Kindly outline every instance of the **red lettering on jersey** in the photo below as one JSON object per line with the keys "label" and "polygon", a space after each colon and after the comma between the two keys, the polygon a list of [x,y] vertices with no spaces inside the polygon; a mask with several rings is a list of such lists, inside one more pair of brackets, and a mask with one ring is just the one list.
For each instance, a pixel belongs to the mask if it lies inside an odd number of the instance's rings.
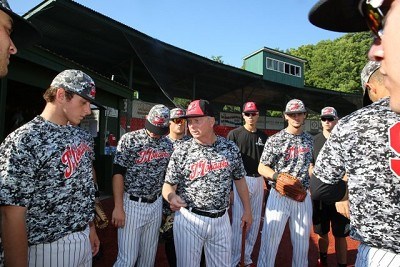
{"label": "red lettering on jersey", "polygon": [[296,158],[301,154],[304,154],[310,152],[310,148],[308,147],[301,147],[291,146],[293,147],[289,147],[286,152],[285,161]]}
{"label": "red lettering on jersey", "polygon": [[154,149],[150,148],[148,148],[148,149],[140,151],[138,154],[139,154],[139,158],[135,160],[135,163],[139,164],[149,162],[155,159],[169,158],[170,157],[170,153],[163,151],[155,151]]}
{"label": "red lettering on jersey", "polygon": [[193,163],[190,167],[191,172],[189,178],[191,180],[197,179],[198,177],[202,177],[206,175],[209,172],[226,168],[229,166],[229,162],[227,160],[223,160],[218,162],[210,162],[206,160],[203,159]]}
{"label": "red lettering on jersey", "polygon": [[72,145],[68,145],[66,149],[63,153],[61,157],[61,159],[62,163],[67,165],[67,167],[64,172],[64,176],[66,179],[70,178],[77,168],[83,156],[86,151],[91,151],[91,147],[84,143],[83,143],[78,146]]}
{"label": "red lettering on jersey", "polygon": [[[396,154],[400,155],[400,122],[397,122],[389,128],[389,143],[391,148]],[[400,159],[398,158],[390,158],[389,161],[390,167],[392,171],[395,175],[400,176]]]}

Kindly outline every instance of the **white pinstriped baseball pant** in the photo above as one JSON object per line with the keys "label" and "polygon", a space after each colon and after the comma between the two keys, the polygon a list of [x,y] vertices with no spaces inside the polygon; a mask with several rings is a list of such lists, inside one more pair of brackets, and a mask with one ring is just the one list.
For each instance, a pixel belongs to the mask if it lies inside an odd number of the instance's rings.
{"label": "white pinstriped baseball pant", "polygon": [[130,200],[128,194],[124,193],[125,226],[118,229],[118,251],[117,260],[114,264],[115,267],[120,267],[135,266],[146,267],[153,267],[155,260],[158,245],[159,229],[161,224],[162,212],[162,197],[160,197],[153,203],[143,203]]}
{"label": "white pinstriped baseball pant", "polygon": [[[249,191],[251,210],[252,212],[253,222],[249,231],[246,236],[245,247],[245,254],[244,261],[245,265],[252,263],[251,255],[258,235],[261,217],[262,202],[264,195],[264,180],[262,176],[257,177],[253,177],[245,176],[247,186]],[[232,266],[235,266],[239,263],[241,254],[241,243],[242,229],[240,226],[241,222],[241,218],[243,214],[243,206],[234,183],[234,203],[232,207]]]}
{"label": "white pinstriped baseball pant", "polygon": [[51,243],[45,243],[29,246],[28,251],[28,266],[33,267],[37,266],[46,267],[51,267],[55,266],[60,267],[92,267],[92,252],[89,237],[90,230],[87,226],[86,229],[82,231],[69,234]]}
{"label": "white pinstriped baseball pant", "polygon": [[357,258],[355,265],[357,267],[370,267],[374,266],[385,267],[400,267],[400,255],[386,250],[373,247],[371,247],[361,242],[358,248]]}
{"label": "white pinstriped baseball pant", "polygon": [[308,255],[310,234],[312,222],[312,201],[309,193],[308,193],[304,202],[298,202],[287,197],[280,195],[275,189],[271,189],[266,206],[264,222],[262,231],[261,244],[257,267],[274,267],[277,252],[286,224],[289,221],[290,234],[293,248],[292,266],[301,267],[308,267]]}
{"label": "white pinstriped baseball pant", "polygon": [[231,227],[228,212],[218,218],[211,218],[195,214],[184,208],[182,208],[176,212],[174,222],[174,238],[178,267],[193,267],[200,266],[201,256],[203,245],[204,247],[206,262],[206,267],[230,267],[231,263]]}

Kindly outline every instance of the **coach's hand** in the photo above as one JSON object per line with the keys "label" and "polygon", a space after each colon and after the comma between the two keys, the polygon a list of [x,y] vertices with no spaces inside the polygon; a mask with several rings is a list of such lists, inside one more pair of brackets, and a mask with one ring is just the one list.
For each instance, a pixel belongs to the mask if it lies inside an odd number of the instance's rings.
{"label": "coach's hand", "polygon": [[113,212],[112,213],[112,224],[116,227],[124,227],[125,223],[125,213],[123,209],[124,208],[114,208]]}
{"label": "coach's hand", "polygon": [[171,210],[176,211],[177,211],[182,207],[186,207],[187,205],[185,201],[178,195],[174,193],[170,193],[170,195],[168,197],[168,201],[170,204],[170,206]]}

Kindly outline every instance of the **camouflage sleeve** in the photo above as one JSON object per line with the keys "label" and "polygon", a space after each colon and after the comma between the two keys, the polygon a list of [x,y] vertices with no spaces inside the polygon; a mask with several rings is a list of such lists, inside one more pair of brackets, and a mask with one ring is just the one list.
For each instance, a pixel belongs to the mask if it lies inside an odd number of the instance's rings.
{"label": "camouflage sleeve", "polygon": [[266,140],[262,155],[261,154],[260,162],[264,165],[269,166],[271,167],[274,163],[275,161],[274,148],[272,140],[273,142],[274,137],[271,137]]}
{"label": "camouflage sleeve", "polygon": [[179,166],[179,159],[182,157],[178,155],[180,150],[179,148],[175,149],[170,158],[166,172],[165,178],[165,182],[171,185],[175,185],[178,184],[179,180],[177,179],[179,179],[178,175],[180,172],[175,171],[178,170],[182,170],[183,166]]}
{"label": "camouflage sleeve", "polygon": [[27,206],[29,203],[29,199],[35,188],[33,183],[36,171],[35,157],[32,152],[35,150],[27,148],[19,138],[10,135],[2,144],[0,150],[1,157],[0,164],[0,204],[3,205]]}
{"label": "camouflage sleeve", "polygon": [[339,122],[339,124],[335,126],[329,138],[324,145],[319,154],[316,160],[315,166],[313,172],[314,175],[323,182],[329,184],[333,184],[337,183],[342,180],[345,173],[345,161],[344,157],[346,153],[343,147],[342,147],[348,137],[346,137]]}
{"label": "camouflage sleeve", "polygon": [[132,140],[131,141],[128,134],[124,134],[119,141],[117,147],[114,159],[114,163],[123,167],[127,167],[129,166],[129,162],[132,161],[132,157],[130,149]]}
{"label": "camouflage sleeve", "polygon": [[243,178],[246,174],[246,173],[241,155],[238,147],[234,144],[233,143],[232,149],[234,166],[233,171],[233,179],[236,180]]}

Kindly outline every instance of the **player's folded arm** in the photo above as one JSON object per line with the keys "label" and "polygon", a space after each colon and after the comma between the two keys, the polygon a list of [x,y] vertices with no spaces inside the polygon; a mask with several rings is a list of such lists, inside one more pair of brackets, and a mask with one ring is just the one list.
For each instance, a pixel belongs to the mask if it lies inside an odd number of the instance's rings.
{"label": "player's folded arm", "polygon": [[347,188],[347,184],[345,181],[341,180],[337,183],[333,184],[329,184],[325,183],[319,179],[313,173],[310,179],[310,188],[311,196],[313,200],[319,200],[324,202],[328,204],[332,204],[341,200],[342,200],[345,195]]}

